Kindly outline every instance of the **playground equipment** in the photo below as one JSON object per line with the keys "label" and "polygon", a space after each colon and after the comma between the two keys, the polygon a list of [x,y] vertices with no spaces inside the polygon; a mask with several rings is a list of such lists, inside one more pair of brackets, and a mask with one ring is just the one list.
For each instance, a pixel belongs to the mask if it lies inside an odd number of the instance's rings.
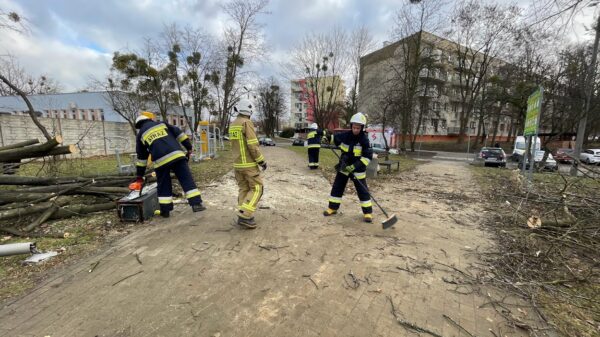
{"label": "playground equipment", "polygon": [[129,149],[130,139],[126,137],[113,136],[111,137],[103,137],[108,141],[110,149],[114,149],[117,162],[117,170],[118,174],[125,175],[129,175],[134,174],[136,170],[134,163],[137,158],[135,153],[130,155],[131,164],[124,164],[121,159],[121,154]]}
{"label": "playground equipment", "polygon": [[199,121],[198,130],[194,138],[193,145],[194,150],[192,158],[193,161],[198,161],[216,158],[217,156],[217,150],[224,150],[223,138],[220,129],[214,125],[211,126],[207,121]]}

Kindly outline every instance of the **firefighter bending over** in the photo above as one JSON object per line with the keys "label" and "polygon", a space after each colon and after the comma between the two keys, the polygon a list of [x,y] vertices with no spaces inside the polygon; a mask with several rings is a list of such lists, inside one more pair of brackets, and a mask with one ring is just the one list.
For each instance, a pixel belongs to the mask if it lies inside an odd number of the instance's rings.
{"label": "firefighter bending over", "polygon": [[137,178],[135,185],[141,186],[146,169],[148,158],[151,154],[153,161],[158,183],[157,190],[161,217],[168,217],[173,209],[172,187],[170,173],[174,173],[178,179],[188,201],[194,212],[205,210],[200,193],[194,181],[188,165],[188,161],[192,151],[192,146],[188,136],[178,128],[164,122],[156,122],[149,118],[146,114],[142,113],[135,121],[135,127],[139,129],[136,139],[137,162],[136,160]]}

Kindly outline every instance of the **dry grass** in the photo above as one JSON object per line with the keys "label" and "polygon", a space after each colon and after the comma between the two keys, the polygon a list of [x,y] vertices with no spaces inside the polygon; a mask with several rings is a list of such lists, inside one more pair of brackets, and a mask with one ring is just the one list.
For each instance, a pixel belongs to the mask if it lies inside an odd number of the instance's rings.
{"label": "dry grass", "polygon": [[[600,335],[600,242],[600,185],[597,180],[583,177],[567,177],[556,174],[534,174],[533,184],[529,186],[516,171],[473,167],[474,174],[488,198],[489,215],[486,221],[487,228],[494,234],[497,245],[497,252],[482,253],[481,258],[489,264],[495,275],[490,283],[511,291],[535,305],[546,319],[548,323],[565,336],[581,336],[590,337]],[[541,227],[531,229],[526,223],[533,215],[541,219]]]}

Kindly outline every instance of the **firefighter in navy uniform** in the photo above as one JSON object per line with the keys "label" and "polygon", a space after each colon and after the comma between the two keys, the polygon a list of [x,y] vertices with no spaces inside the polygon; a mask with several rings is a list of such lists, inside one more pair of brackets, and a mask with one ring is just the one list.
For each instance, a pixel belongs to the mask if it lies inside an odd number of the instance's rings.
{"label": "firefighter in navy uniform", "polygon": [[340,148],[341,152],[340,160],[336,167],[337,174],[334,181],[329,199],[329,204],[328,209],[323,212],[324,216],[330,216],[336,214],[341,204],[343,193],[349,179],[353,180],[360,201],[363,214],[363,220],[368,223],[372,222],[372,203],[368,189],[366,179],[366,169],[372,158],[372,152],[367,135],[364,130],[366,125],[366,118],[364,114],[360,112],[352,116],[350,123],[353,130],[331,136],[333,143]]}
{"label": "firefighter in navy uniform", "polygon": [[321,140],[325,135],[325,131],[318,129],[317,123],[312,123],[309,128],[309,131],[307,135],[308,159],[309,163],[308,165],[311,170],[318,169],[319,165],[319,155],[321,144]]}
{"label": "firefighter in navy uniform", "polygon": [[178,128],[167,123],[154,121],[144,114],[136,117],[135,126],[139,131],[136,138],[136,145],[137,159],[136,163],[137,177],[136,183],[139,187],[143,181],[149,155],[151,155],[153,161],[158,183],[157,189],[161,216],[168,217],[173,209],[172,187],[170,173],[174,173],[178,179],[188,201],[194,212],[205,210],[200,193],[194,181],[188,166],[188,161],[192,151],[192,146],[188,136]]}

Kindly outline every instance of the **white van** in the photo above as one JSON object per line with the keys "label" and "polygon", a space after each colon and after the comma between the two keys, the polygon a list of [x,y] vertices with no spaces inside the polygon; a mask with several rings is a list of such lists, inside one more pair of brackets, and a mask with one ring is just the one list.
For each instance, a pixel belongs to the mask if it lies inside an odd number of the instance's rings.
{"label": "white van", "polygon": [[[524,154],[526,149],[526,138],[523,136],[517,136],[515,140],[513,151],[511,159],[514,161],[520,161]],[[537,137],[535,144],[535,149],[536,151],[541,150],[541,141],[539,137]],[[532,143],[532,147],[533,149],[533,145]]]}

